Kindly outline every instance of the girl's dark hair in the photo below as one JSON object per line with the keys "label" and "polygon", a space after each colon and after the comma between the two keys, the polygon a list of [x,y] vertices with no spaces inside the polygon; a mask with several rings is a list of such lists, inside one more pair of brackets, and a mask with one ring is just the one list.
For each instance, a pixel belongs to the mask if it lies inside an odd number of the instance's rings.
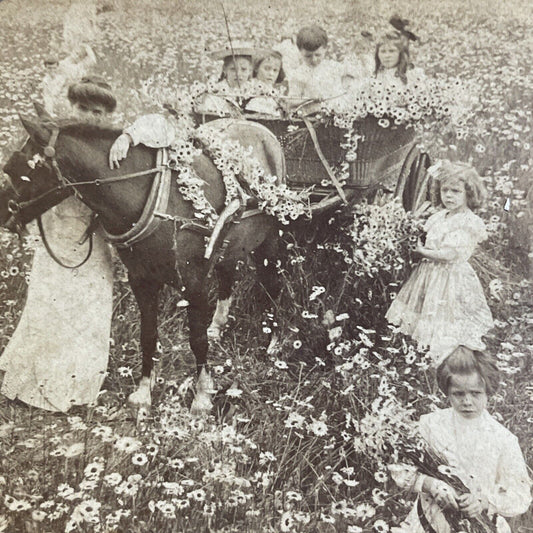
{"label": "girl's dark hair", "polygon": [[69,86],[67,95],[71,104],[82,104],[88,107],[92,105],[102,105],[109,114],[116,109],[117,103],[115,96],[113,94],[111,86],[102,78],[98,76],[84,77],[80,81]]}
{"label": "girl's dark hair", "polygon": [[398,32],[386,33],[376,46],[375,53],[375,69],[374,74],[376,77],[378,73],[384,70],[384,68],[379,58],[379,49],[384,44],[392,44],[399,50],[399,60],[396,69],[396,76],[400,78],[403,83],[407,84],[407,70],[413,68],[413,66],[410,60],[409,48],[405,41]]}
{"label": "girl's dark hair", "polygon": [[246,55],[228,55],[224,57],[222,71],[218,81],[222,81],[226,79],[225,69],[231,64],[234,62],[234,58],[236,59],[240,57],[244,57],[248,59],[249,59],[251,65],[253,63],[253,59],[252,56]]}
{"label": "girl's dark hair", "polygon": [[459,375],[463,376],[468,375],[477,374],[485,386],[486,391],[488,395],[492,395],[497,391],[499,384],[499,371],[492,357],[480,351],[473,351],[464,346],[459,346],[444,360],[437,370],[437,382],[440,390],[447,396],[451,380],[454,375]]}
{"label": "girl's dark hair", "polygon": [[463,183],[466,191],[467,206],[471,209],[475,209],[483,205],[486,197],[486,190],[477,171],[471,166],[462,162],[453,162],[446,160],[439,163],[440,166],[436,169],[430,187],[430,195],[433,205],[443,205],[441,194],[441,188],[444,183],[451,181],[459,181]]}
{"label": "girl's dark hair", "polygon": [[272,57],[280,61],[280,70],[277,79],[275,80],[275,84],[281,83],[285,80],[286,76],[283,67],[283,60],[282,55],[279,51],[272,50],[254,59],[253,71],[253,75],[254,79],[257,75],[257,72],[262,62],[268,58]]}

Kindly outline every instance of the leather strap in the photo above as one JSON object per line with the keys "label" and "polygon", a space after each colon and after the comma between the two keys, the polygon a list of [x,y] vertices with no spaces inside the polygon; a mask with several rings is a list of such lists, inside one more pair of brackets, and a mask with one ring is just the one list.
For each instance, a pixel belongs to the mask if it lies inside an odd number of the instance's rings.
{"label": "leather strap", "polygon": [[155,216],[155,212],[160,212],[165,213],[167,209],[170,192],[171,178],[171,169],[167,167],[168,155],[167,149],[160,149],[157,154],[157,162],[156,166],[161,169],[155,175],[148,198],[146,202],[139,220],[135,223],[131,229],[124,233],[116,235],[110,233],[104,229],[104,233],[106,240],[119,248],[128,248],[150,236],[159,226],[162,218]]}
{"label": "leather strap", "polygon": [[429,522],[424,512],[420,498],[418,498],[417,501],[417,514],[421,525],[425,532],[430,533],[437,533],[436,531]]}

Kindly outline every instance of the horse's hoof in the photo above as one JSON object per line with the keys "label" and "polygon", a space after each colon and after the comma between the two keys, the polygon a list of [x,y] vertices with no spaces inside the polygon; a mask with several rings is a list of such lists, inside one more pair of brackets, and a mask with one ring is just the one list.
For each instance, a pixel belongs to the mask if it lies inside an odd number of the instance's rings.
{"label": "horse's hoof", "polygon": [[128,403],[133,406],[140,407],[151,407],[151,395],[149,390],[139,389],[129,395],[128,399]]}
{"label": "horse's hoof", "polygon": [[191,406],[190,411],[193,416],[203,416],[209,414],[213,406],[210,395],[206,394],[198,393],[193,400]]}
{"label": "horse's hoof", "polygon": [[209,340],[216,341],[218,341],[217,342],[221,340],[221,329],[217,326],[210,326],[207,330],[207,335]]}

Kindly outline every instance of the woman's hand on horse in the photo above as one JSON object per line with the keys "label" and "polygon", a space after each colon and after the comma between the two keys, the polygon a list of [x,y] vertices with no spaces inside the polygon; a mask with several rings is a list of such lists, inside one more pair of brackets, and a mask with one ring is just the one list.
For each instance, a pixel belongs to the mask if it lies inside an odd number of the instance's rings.
{"label": "woman's hand on horse", "polygon": [[126,133],[123,133],[116,139],[111,148],[109,154],[109,165],[111,169],[118,168],[120,167],[120,161],[126,158],[129,148],[132,143],[132,139],[130,135]]}

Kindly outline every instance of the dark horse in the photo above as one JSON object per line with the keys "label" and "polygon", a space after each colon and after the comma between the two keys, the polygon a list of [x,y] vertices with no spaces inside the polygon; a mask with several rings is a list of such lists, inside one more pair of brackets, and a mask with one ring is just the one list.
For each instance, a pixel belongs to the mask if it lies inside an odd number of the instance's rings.
{"label": "dark horse", "polygon": [[[59,127],[46,122],[23,119],[23,124],[30,137],[21,150],[14,153],[3,169],[11,178],[12,189],[0,191],[0,223],[10,228],[30,221],[75,192],[90,209],[97,214],[104,229],[112,235],[126,233],[139,220],[151,188],[155,173],[148,173],[126,180],[105,182],[110,178],[148,171],[156,166],[157,150],[140,145],[132,149],[120,169],[110,170],[108,166],[108,152],[120,131],[82,124],[68,124]],[[206,234],[187,222],[196,220],[192,206],[179,192],[176,180],[172,178],[166,218],[150,236],[129,247],[117,250],[128,271],[129,282],[139,307],[141,320],[142,376],[138,389],[130,397],[130,402],[150,405],[153,362],[157,339],[158,294],[165,283],[174,286],[188,302],[189,342],[195,356],[199,375],[195,405],[199,409],[210,405],[207,389],[213,389],[207,366],[209,312],[207,286],[209,263],[205,258]],[[258,274],[269,295],[274,299],[279,291],[274,259],[277,253],[278,225],[274,218],[261,212],[231,225],[225,238],[227,246],[215,269],[219,283],[217,308],[211,328],[216,336],[226,320],[236,263],[253,251]],[[276,175],[280,170],[283,153],[275,138],[252,123],[241,124],[235,131],[228,129],[228,136],[243,139],[244,146],[253,144],[254,153],[262,162],[265,174]],[[221,175],[209,157],[203,154],[196,158],[192,166],[197,175],[205,182],[205,196],[218,213],[224,208],[225,190]],[[35,165],[31,160],[39,153],[43,159]],[[77,186],[81,182],[91,182]]]}

